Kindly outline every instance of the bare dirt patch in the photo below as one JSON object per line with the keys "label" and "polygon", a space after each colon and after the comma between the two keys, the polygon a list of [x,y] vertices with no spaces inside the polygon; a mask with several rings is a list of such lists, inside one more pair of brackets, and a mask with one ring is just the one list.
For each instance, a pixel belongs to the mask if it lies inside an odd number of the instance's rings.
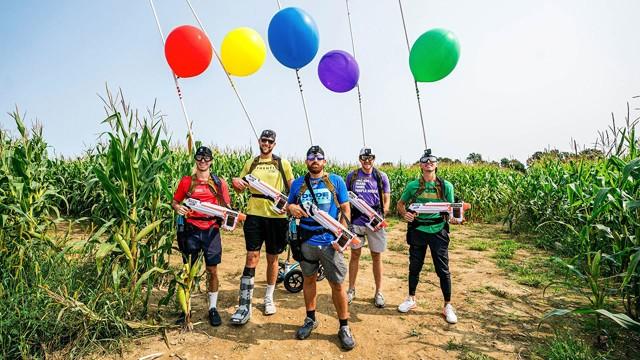
{"label": "bare dirt patch", "polygon": [[[349,352],[341,351],[337,337],[338,323],[326,280],[318,283],[318,299],[317,318],[321,323],[308,340],[295,340],[295,332],[306,316],[302,293],[294,294],[287,292],[281,284],[276,287],[275,299],[278,307],[275,315],[263,316],[261,306],[266,284],[264,254],[257,271],[253,318],[247,325],[240,327],[229,325],[228,321],[237,302],[239,275],[244,265],[244,242],[240,230],[223,234],[223,261],[219,268],[221,285],[218,304],[224,324],[217,328],[210,327],[207,320],[207,299],[203,281],[193,298],[193,322],[200,322],[191,334],[168,329],[166,340],[160,335],[134,340],[127,345],[123,358],[135,359],[154,353],[164,353],[159,359],[262,359],[266,358],[301,359],[379,358],[384,359],[436,359],[455,358],[478,359],[512,359],[527,355],[529,348],[545,334],[537,331],[538,320],[549,305],[542,298],[542,290],[518,284],[502,269],[496,266],[496,259],[492,257],[500,242],[510,237],[494,225],[469,225],[453,227],[451,237],[450,263],[453,288],[453,303],[457,310],[459,323],[455,325],[446,324],[441,314],[443,302],[437,278],[428,255],[418,289],[418,308],[407,314],[398,313],[397,306],[407,296],[408,259],[404,224],[394,222],[389,231],[389,249],[383,256],[385,274],[383,284],[387,305],[383,310],[373,306],[374,287],[370,261],[364,256],[361,261],[356,298],[350,308],[350,324],[357,343],[356,348]],[[169,308],[161,308],[161,316],[174,321],[178,314]],[[471,250],[479,240],[487,244],[486,251]],[[526,256],[526,250],[518,249],[518,256]],[[171,262],[180,261],[175,255]]]}

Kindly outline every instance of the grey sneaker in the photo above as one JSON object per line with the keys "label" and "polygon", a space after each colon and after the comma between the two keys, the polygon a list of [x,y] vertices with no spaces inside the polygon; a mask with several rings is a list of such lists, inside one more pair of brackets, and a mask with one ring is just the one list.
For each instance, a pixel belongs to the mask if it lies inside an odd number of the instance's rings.
{"label": "grey sneaker", "polygon": [[354,348],[356,344],[352,334],[351,333],[350,328],[347,326],[341,326],[338,335],[341,345],[343,349],[350,350]]}
{"label": "grey sneaker", "polygon": [[296,338],[300,340],[303,340],[309,337],[313,330],[317,328],[318,326],[318,321],[315,321],[308,317],[306,317],[304,321],[304,324],[297,330],[296,334]]}
{"label": "grey sneaker", "polygon": [[235,312],[230,319],[230,323],[234,325],[243,325],[247,323],[250,319],[252,312],[252,297],[254,285],[254,277],[244,276],[241,279],[240,288],[239,305]]}
{"label": "grey sneaker", "polygon": [[348,304],[351,304],[352,302],[355,298],[356,292],[355,288],[349,288],[347,292],[347,296]]}
{"label": "grey sneaker", "polygon": [[375,295],[374,300],[374,305],[379,308],[384,308],[385,304],[385,299],[382,293],[381,292],[377,292]]}

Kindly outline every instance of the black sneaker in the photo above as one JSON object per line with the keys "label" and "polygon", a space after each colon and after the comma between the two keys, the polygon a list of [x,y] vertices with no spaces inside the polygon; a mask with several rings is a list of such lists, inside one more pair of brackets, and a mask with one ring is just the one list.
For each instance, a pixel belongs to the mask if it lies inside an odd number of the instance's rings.
{"label": "black sneaker", "polygon": [[221,325],[221,319],[219,314],[216,308],[213,308],[209,309],[209,321],[211,325],[211,326],[216,327]]}
{"label": "black sneaker", "polygon": [[348,350],[350,350],[354,348],[356,344],[352,334],[351,333],[350,328],[347,326],[342,326],[339,331],[338,334],[339,339],[341,343],[342,348]]}
{"label": "black sneaker", "polygon": [[318,322],[311,319],[312,318],[306,317],[304,321],[304,324],[297,330],[296,334],[296,338],[302,340],[308,338],[314,329],[316,329],[318,325]]}

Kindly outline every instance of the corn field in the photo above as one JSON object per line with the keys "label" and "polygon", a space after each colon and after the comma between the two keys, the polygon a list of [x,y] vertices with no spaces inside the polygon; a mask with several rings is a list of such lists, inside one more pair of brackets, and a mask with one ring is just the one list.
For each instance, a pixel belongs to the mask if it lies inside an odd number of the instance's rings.
{"label": "corn field", "polygon": [[[177,285],[179,292],[192,287],[192,275],[186,280],[183,270],[169,268],[169,256],[176,256],[174,214],[170,202],[179,178],[193,171],[193,162],[190,154],[173,146],[155,106],[144,116],[129,107],[121,95],[108,93],[104,100],[106,114],[98,144],[80,157],[72,159],[51,158],[39,127],[28,130],[18,110],[9,114],[17,131],[16,137],[0,128],[0,358],[42,357],[54,351],[63,351],[70,357],[81,356],[92,349],[118,346],[118,337],[155,331],[163,325],[147,313],[154,291],[161,285],[171,284],[169,293],[161,301],[162,305],[177,306],[172,300]],[[523,173],[488,165],[441,165],[437,174],[455,185],[456,198],[474,205],[467,218],[476,222],[503,223],[508,231],[532,234],[538,245],[553,252],[557,263],[566,269],[567,277],[557,281],[571,283],[570,289],[585,297],[589,306],[578,309],[550,309],[545,318],[572,313],[595,316],[597,322],[610,321],[630,331],[639,331],[640,302],[640,151],[634,122],[622,128],[613,128],[609,156],[600,160],[575,159],[568,162],[551,159],[538,160]],[[222,150],[215,148],[212,172],[228,180],[239,174],[244,162],[252,156],[248,150]],[[390,178],[393,205],[397,201],[405,184],[419,175],[419,169],[409,164],[382,168]],[[243,210],[248,198],[246,194],[233,194],[233,207]],[[356,167],[329,164],[328,170],[343,176]],[[305,173],[305,164],[299,161],[293,164],[296,177]],[[71,236],[75,228],[89,233],[86,237]]]}

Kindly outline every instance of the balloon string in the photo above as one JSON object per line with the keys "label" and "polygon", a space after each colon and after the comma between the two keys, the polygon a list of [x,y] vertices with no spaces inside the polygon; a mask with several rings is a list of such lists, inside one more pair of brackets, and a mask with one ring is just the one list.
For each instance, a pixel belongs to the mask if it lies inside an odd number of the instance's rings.
{"label": "balloon string", "polygon": [[[212,46],[213,52],[224,72],[237,98],[248,121],[256,138],[259,139],[256,129],[251,118],[241,97],[230,75],[227,71],[221,59],[214,46]],[[202,30],[211,42],[211,38],[207,33],[203,25],[194,9],[189,0],[186,1],[194,17]]]}
{"label": "balloon string", "polygon": [[277,1],[278,9],[280,10],[282,8],[281,4],[279,0],[275,0]]}
{"label": "balloon string", "polygon": [[294,70],[296,73],[298,84],[303,106],[305,116],[308,132],[309,137],[311,145],[312,146],[314,145],[312,135],[308,114],[304,97],[301,79],[299,75],[299,69]]}
{"label": "balloon string", "polygon": [[[424,121],[421,104],[418,84],[414,77],[414,82],[417,99],[419,113],[422,129],[424,144],[427,150],[427,141],[425,128]],[[407,31],[405,19],[403,10],[401,0],[398,0],[402,21],[404,32],[407,48],[410,54],[410,46]]]}
{"label": "balloon string", "polygon": [[[183,114],[187,127],[188,132],[187,147],[190,154],[193,149],[193,144],[194,138],[192,128],[192,122],[189,117],[186,108],[183,98],[182,92],[179,83],[178,78],[172,70],[172,77],[173,77],[180,103]],[[150,5],[153,13],[162,42],[164,48],[165,39],[153,1],[154,0],[149,0]]]}
{"label": "balloon string", "polygon": [[[362,97],[359,82],[356,84],[358,99],[359,107],[361,124],[362,134],[363,146],[366,147],[366,143],[365,130],[363,112],[362,101]],[[356,58],[356,54],[354,38],[352,27],[351,16],[349,5],[349,0],[345,0],[346,4],[348,19],[349,28],[352,47],[353,54],[355,60]]]}

